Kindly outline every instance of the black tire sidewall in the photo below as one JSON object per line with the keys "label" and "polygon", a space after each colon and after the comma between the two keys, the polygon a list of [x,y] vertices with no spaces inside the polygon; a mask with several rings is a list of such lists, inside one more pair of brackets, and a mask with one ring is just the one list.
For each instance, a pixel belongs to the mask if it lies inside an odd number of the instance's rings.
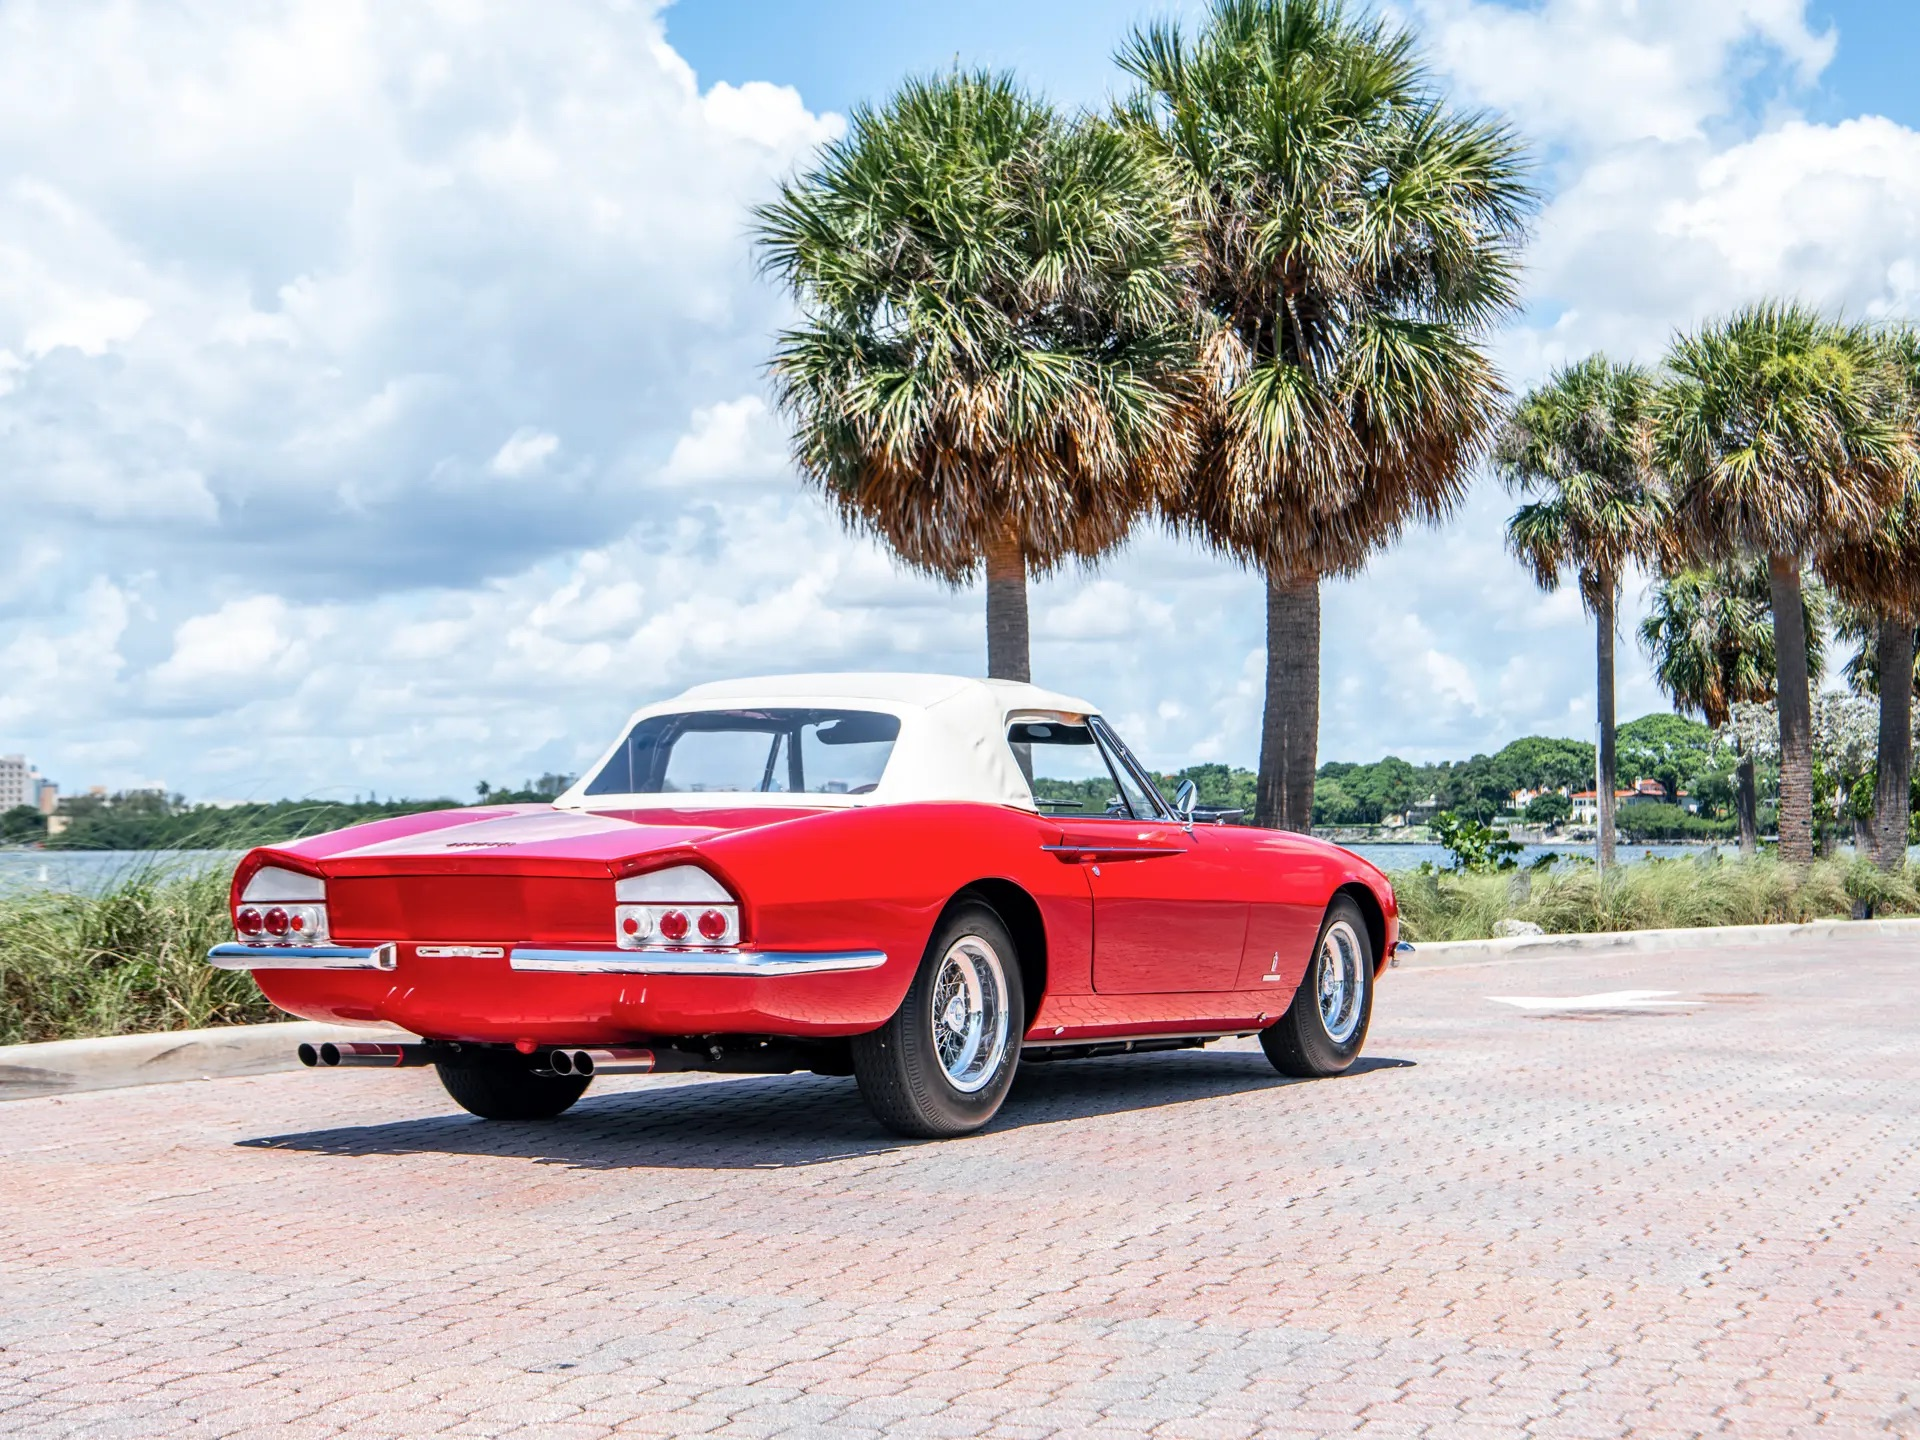
{"label": "black tire sidewall", "polygon": [[[1342,894],[1331,903],[1314,940],[1311,958],[1286,1015],[1262,1036],[1263,1047],[1283,1073],[1311,1077],[1332,1076],[1346,1071],[1364,1048],[1370,1026],[1375,987],[1374,958],[1369,947],[1372,933],[1356,902]],[[1319,981],[1324,960],[1323,947],[1327,932],[1344,920],[1362,941],[1364,962],[1360,968],[1360,1017],[1352,1035],[1344,1043],[1336,1042],[1327,1031],[1319,1006]]]}
{"label": "black tire sidewall", "polygon": [[[928,1136],[958,1135],[976,1130],[992,1119],[1003,1103],[1016,1072],[1026,1025],[1025,1005],[1018,954],[1013,938],[996,912],[984,902],[975,900],[952,906],[936,928],[901,1007],[885,1027],[855,1040],[856,1074],[870,1103],[885,1118]],[[995,1077],[979,1090],[969,1093],[956,1089],[945,1075],[933,1037],[933,994],[942,962],[951,945],[966,935],[977,935],[995,949],[1006,982],[1009,1034],[1007,1049]],[[891,1113],[903,1105],[908,1114]]]}

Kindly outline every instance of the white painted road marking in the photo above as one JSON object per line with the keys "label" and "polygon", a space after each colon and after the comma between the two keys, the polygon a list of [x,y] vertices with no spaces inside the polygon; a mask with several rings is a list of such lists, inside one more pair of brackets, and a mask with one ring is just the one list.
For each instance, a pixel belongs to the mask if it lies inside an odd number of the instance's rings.
{"label": "white painted road marking", "polygon": [[1489,1000],[1527,1010],[1590,1010],[1632,1008],[1656,1008],[1693,1003],[1662,998],[1679,992],[1659,990],[1626,990],[1570,997],[1489,996]]}

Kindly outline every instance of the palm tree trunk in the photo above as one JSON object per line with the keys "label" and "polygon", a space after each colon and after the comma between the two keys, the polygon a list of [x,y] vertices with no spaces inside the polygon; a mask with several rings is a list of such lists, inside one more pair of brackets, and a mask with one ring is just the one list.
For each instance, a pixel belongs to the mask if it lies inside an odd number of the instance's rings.
{"label": "palm tree trunk", "polygon": [[1813,860],[1813,797],[1809,674],[1807,660],[1806,625],[1798,557],[1776,554],[1769,556],[1770,593],[1774,631],[1781,758],[1779,813],[1779,856],[1786,863],[1805,865]]}
{"label": "palm tree trunk", "polygon": [[985,546],[987,643],[987,671],[989,678],[1025,681],[1031,680],[1029,622],[1026,561],[1020,537],[1014,527],[1007,526]]}
{"label": "palm tree trunk", "polygon": [[1320,602],[1318,577],[1291,579],[1267,576],[1267,645],[1266,690],[1254,823],[1265,827],[1307,832],[1311,830],[1317,747],[1319,696]]}
{"label": "palm tree trunk", "polygon": [[1743,856],[1756,855],[1758,835],[1755,768],[1752,757],[1742,753],[1736,766],[1734,777],[1735,801],[1739,838],[1739,853]]}
{"label": "palm tree trunk", "polygon": [[1915,639],[1913,623],[1905,618],[1884,618],[1879,621],[1876,642],[1880,690],[1879,725],[1873,821],[1873,859],[1884,870],[1898,870],[1905,865],[1909,824],[1912,751],[1913,672]]}
{"label": "palm tree trunk", "polygon": [[1596,793],[1598,824],[1596,843],[1596,868],[1603,873],[1614,865],[1616,857],[1615,811],[1617,785],[1615,691],[1615,593],[1610,589],[1596,612],[1597,636],[1597,693],[1598,757]]}

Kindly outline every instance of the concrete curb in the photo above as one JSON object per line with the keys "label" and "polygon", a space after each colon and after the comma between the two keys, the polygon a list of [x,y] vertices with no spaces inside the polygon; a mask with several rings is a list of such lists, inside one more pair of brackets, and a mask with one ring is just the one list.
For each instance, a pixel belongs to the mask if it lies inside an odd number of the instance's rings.
{"label": "concrete curb", "polygon": [[1862,921],[1836,919],[1794,924],[1711,927],[1577,934],[1534,935],[1459,942],[1414,943],[1414,952],[1399,959],[1397,969],[1435,968],[1504,961],[1529,960],[1598,953],[1647,953],[1673,950],[1749,946],[1774,946],[1798,940],[1901,938],[1920,940],[1920,918]]}
{"label": "concrete curb", "polygon": [[23,1099],[155,1083],[264,1074],[299,1068],[295,1053],[302,1042],[406,1038],[393,1027],[353,1027],[311,1022],[286,1022],[60,1041],[0,1047],[0,1101]]}

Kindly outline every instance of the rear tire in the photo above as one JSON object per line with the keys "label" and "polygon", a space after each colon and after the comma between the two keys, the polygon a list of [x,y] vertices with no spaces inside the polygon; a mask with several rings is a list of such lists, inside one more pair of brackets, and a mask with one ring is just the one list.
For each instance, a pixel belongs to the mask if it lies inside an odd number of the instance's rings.
{"label": "rear tire", "polygon": [[455,1102],[472,1114],[488,1120],[521,1121],[551,1119],[567,1111],[590,1085],[591,1077],[541,1075],[503,1063],[468,1063],[438,1062],[435,1067],[444,1088]]}
{"label": "rear tire", "polygon": [[1367,924],[1357,904],[1344,894],[1330,904],[1314,946],[1313,956],[1286,1014],[1260,1034],[1261,1045],[1274,1068],[1284,1075],[1300,1078],[1321,1078],[1339,1074],[1349,1068],[1363,1047],[1370,1021],[1374,976],[1374,953]]}
{"label": "rear tire", "polygon": [[864,1099],[880,1123],[902,1136],[943,1139],[976,1131],[988,1123],[1001,1107],[1017,1067],[1026,1022],[1018,954],[1008,930],[991,907],[977,900],[955,905],[936,928],[908,994],[886,1026],[851,1040],[853,1070]]}

